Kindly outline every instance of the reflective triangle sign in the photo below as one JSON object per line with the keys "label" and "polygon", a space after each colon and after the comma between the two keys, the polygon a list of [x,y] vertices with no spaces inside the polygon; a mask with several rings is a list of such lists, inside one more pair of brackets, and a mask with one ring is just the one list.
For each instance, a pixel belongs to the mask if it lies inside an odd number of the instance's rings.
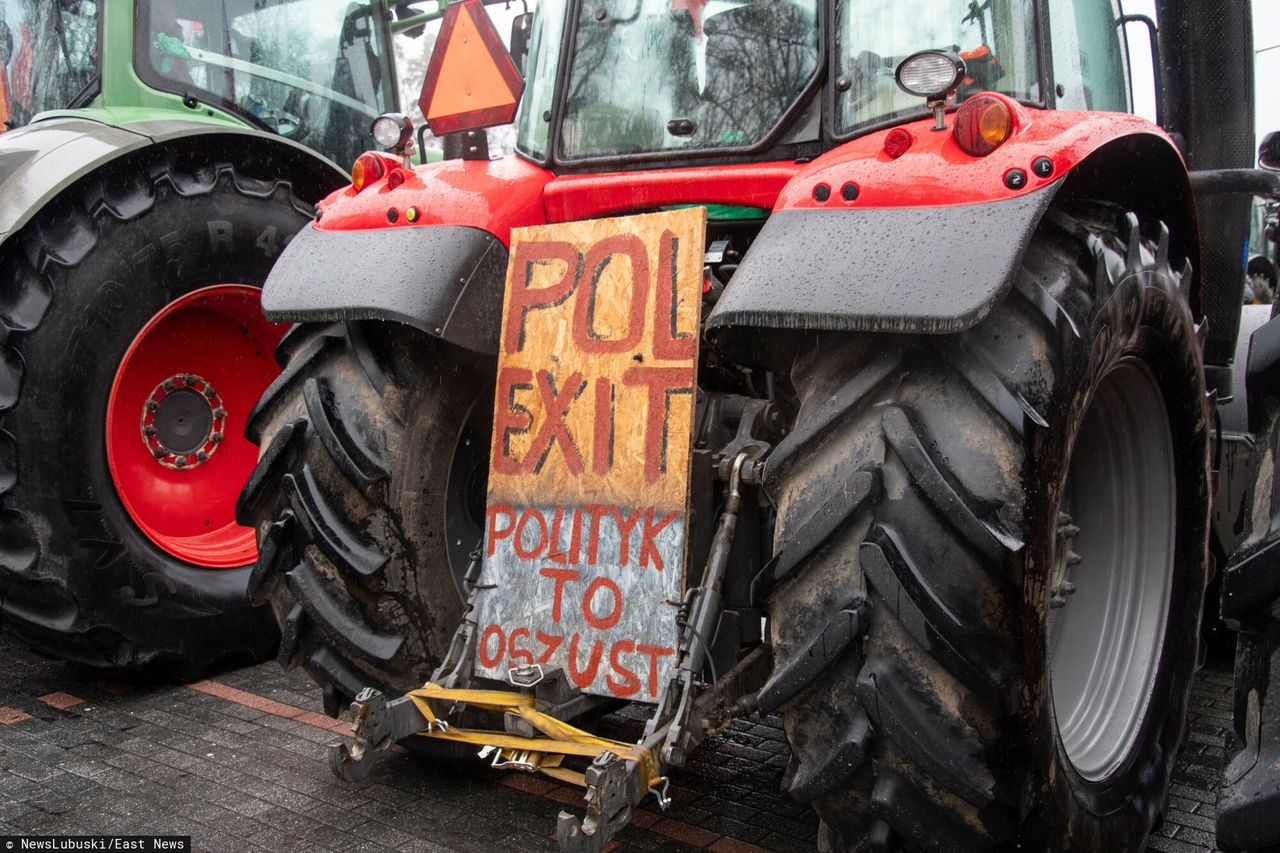
{"label": "reflective triangle sign", "polygon": [[432,133],[438,135],[508,123],[513,120],[524,82],[480,0],[461,0],[447,6],[428,69],[419,104]]}

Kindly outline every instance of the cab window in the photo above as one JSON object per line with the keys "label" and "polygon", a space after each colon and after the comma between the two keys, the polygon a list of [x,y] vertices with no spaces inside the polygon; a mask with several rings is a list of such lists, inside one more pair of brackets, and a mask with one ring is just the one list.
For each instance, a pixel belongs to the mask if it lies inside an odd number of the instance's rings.
{"label": "cab window", "polygon": [[90,0],[0,0],[0,120],[6,130],[25,125],[36,113],[81,105],[79,101],[93,89],[98,78],[99,4]]}
{"label": "cab window", "polygon": [[1050,29],[1052,40],[1054,79],[1058,89],[1057,105],[1059,109],[1126,112],[1130,110],[1130,103],[1123,29],[1118,25],[1119,11],[1113,0],[1049,0]]}
{"label": "cab window", "polygon": [[389,49],[373,16],[382,11],[380,2],[338,0],[140,0],[137,64],[140,76],[151,85],[180,94],[190,93],[242,116],[261,127],[311,147],[339,163],[350,163],[369,145],[368,129],[371,119],[391,108],[394,96]]}

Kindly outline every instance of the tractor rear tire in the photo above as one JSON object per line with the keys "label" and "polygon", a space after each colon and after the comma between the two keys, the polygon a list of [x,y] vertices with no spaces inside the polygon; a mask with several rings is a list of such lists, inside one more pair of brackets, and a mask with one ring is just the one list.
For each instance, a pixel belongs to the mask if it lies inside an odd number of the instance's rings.
{"label": "tractor rear tire", "polygon": [[[827,654],[822,672],[780,707],[794,756],[783,785],[818,811],[822,849],[984,850],[1005,849],[1135,850],[1160,815],[1184,729],[1205,583],[1209,502],[1207,409],[1199,344],[1188,301],[1189,272],[1171,267],[1164,227],[1141,233],[1137,219],[1100,205],[1066,214],[1054,211],[1038,230],[1005,302],[973,330],[947,337],[822,336],[797,358],[792,375],[802,405],[794,429],[767,461],[765,486],[777,505],[776,566],[783,574],[769,604],[774,657],[780,669],[804,655]],[[825,653],[828,626],[848,625],[850,611],[860,613],[861,638]]]}
{"label": "tractor rear tire", "polygon": [[[0,249],[0,550],[0,607],[5,627],[42,653],[101,670],[153,677],[195,678],[217,662],[261,660],[273,650],[277,635],[270,620],[250,607],[245,591],[254,544],[232,521],[235,496],[257,452],[237,436],[253,402],[275,372],[269,353],[282,331],[262,321],[256,295],[280,249],[309,218],[312,207],[294,196],[287,181],[258,179],[233,164],[209,161],[193,148],[183,153],[146,152],[121,159],[64,192]],[[155,461],[142,431],[145,406],[161,399],[160,382],[191,368],[185,356],[198,356],[219,375],[207,377],[224,397],[250,398],[237,409],[228,399],[223,422],[214,413],[219,397],[199,398],[204,385],[181,392],[202,406],[206,453],[224,421],[237,432],[185,473],[174,458],[132,470],[133,503],[121,489],[121,453]],[[187,328],[166,338],[172,365],[149,349],[135,376],[123,369],[149,331],[193,319],[191,329],[213,326],[232,349],[224,352]],[[183,535],[171,536],[162,517],[176,509],[188,514],[184,524],[201,526],[191,536],[208,540],[203,525],[237,540],[239,546],[201,563],[199,547],[183,558]],[[140,496],[165,476],[206,477],[178,484],[188,499]],[[109,443],[107,423],[122,376],[146,386],[118,396],[121,429]],[[182,412],[166,407],[164,426],[187,432],[194,428]],[[217,290],[216,306],[235,304],[235,319],[211,309],[205,295]],[[248,387],[244,375],[266,371],[259,385]]]}
{"label": "tractor rear tire", "polygon": [[481,540],[491,423],[493,366],[402,324],[373,322],[297,326],[282,342],[276,357],[285,370],[262,398],[249,423],[248,435],[262,446],[260,461],[241,495],[237,518],[258,531],[259,559],[249,587],[256,602],[269,602],[281,629],[280,663],[288,669],[301,664],[322,687],[325,711],[336,717],[365,686],[396,696],[424,684],[439,663],[463,617],[462,577]]}

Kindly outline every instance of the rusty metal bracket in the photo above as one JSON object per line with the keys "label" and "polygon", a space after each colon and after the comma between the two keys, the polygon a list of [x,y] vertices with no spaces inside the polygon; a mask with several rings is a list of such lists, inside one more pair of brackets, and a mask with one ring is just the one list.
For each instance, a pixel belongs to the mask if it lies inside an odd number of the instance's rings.
{"label": "rusty metal bracket", "polygon": [[[508,673],[518,691],[469,688],[478,631],[468,611],[431,683],[389,702],[377,691],[366,687],[352,704],[354,741],[330,746],[330,765],[337,776],[351,782],[367,777],[374,763],[398,741],[415,735],[475,746],[496,768],[540,773],[585,788],[586,813],[581,819],[565,811],[558,814],[557,840],[566,853],[597,853],[630,822],[634,808],[651,793],[663,810],[669,805],[667,767],[680,765],[706,732],[741,710],[736,699],[746,689],[757,689],[767,670],[767,653],[759,648],[728,673],[723,686],[713,677],[712,689],[702,682],[701,673],[710,656],[709,642],[722,612],[720,589],[727,567],[748,468],[768,446],[740,429],[742,445],[723,471],[728,487],[701,587],[693,589],[680,612],[681,637],[675,675],[666,683],[640,743],[625,743],[598,737],[564,722],[545,710],[565,708],[582,699],[569,689],[559,669],[519,668]],[[449,724],[448,717],[466,707],[500,713],[503,720],[503,731],[471,729]],[[568,757],[589,758],[592,762],[583,774],[561,765]],[[469,606],[485,588],[470,584]],[[763,407],[751,412],[753,422],[764,414]]]}
{"label": "rusty metal bracket", "polygon": [[383,693],[366,686],[351,705],[353,720],[352,729],[354,737],[350,744],[340,742],[328,745],[329,768],[338,778],[348,782],[357,782],[367,777],[378,760],[387,753],[396,742],[417,733],[430,724],[407,697],[401,697],[389,703]]}
{"label": "rusty metal bracket", "polygon": [[564,811],[559,812],[557,823],[557,839],[561,849],[567,853],[599,853],[613,836],[630,823],[633,806],[639,803],[649,790],[650,785],[641,785],[637,764],[612,754],[602,754],[595,759],[585,774],[587,814],[581,821],[575,816]]}

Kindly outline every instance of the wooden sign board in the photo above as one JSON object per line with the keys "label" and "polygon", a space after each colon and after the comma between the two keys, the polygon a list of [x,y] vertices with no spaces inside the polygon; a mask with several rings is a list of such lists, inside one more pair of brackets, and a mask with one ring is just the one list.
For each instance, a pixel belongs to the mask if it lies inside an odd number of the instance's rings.
{"label": "wooden sign board", "polygon": [[476,613],[479,633],[476,668],[479,675],[506,680],[510,669],[526,664],[562,668],[570,682],[584,692],[654,702],[673,668],[678,638],[675,605],[683,594],[687,531],[689,462],[692,439],[706,210],[693,209],[513,230],[501,337],[485,527],[484,560]]}

